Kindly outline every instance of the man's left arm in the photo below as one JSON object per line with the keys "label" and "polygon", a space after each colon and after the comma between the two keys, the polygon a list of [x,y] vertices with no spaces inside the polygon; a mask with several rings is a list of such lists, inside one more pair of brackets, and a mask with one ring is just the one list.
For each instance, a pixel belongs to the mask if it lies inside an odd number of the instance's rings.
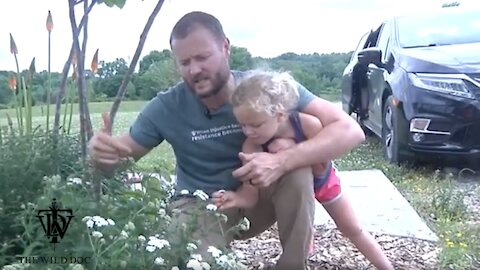
{"label": "man's left arm", "polygon": [[245,164],[233,172],[233,176],[244,182],[252,180],[260,186],[264,187],[268,186],[286,173],[296,169],[311,166],[318,163],[331,161],[349,152],[365,140],[365,134],[359,125],[336,105],[328,101],[315,96],[302,85],[298,84],[298,88],[300,97],[298,109],[300,111],[314,116],[318,118],[324,127],[317,135],[286,150],[275,154],[267,153],[263,153],[241,154]]}
{"label": "man's left arm", "polygon": [[300,110],[303,112],[315,116],[321,121],[323,128],[317,135],[286,150],[277,154],[285,172],[312,165],[321,162],[327,162],[341,157],[349,152],[365,140],[364,132],[354,119],[342,111],[340,107],[333,103],[318,97],[316,97]]}

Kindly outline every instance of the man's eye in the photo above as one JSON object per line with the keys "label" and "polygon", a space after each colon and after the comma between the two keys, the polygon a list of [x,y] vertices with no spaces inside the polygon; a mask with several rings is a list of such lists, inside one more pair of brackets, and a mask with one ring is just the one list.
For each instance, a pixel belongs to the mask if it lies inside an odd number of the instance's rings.
{"label": "man's eye", "polygon": [[204,61],[208,59],[210,55],[199,55],[195,58],[199,61]]}

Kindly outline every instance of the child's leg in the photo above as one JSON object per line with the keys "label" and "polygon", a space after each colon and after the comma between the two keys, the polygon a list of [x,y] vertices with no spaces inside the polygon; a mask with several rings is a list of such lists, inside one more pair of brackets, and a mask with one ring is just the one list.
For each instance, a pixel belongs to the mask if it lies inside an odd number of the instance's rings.
{"label": "child's leg", "polygon": [[336,173],[336,169],[333,168],[326,183],[322,187],[315,191],[315,197],[323,206],[334,221],[339,229],[345,237],[349,238],[362,254],[377,268],[383,270],[389,270],[394,268],[372,235],[363,229],[352,207],[348,194],[343,194],[341,188],[340,180]]}
{"label": "child's leg", "polygon": [[347,194],[343,194],[331,203],[327,203],[323,205],[326,210],[335,222],[338,228],[344,236],[348,237],[363,255],[377,268],[383,270],[387,270],[394,269],[391,263],[388,259],[379,245],[371,234],[363,229],[353,209]]}

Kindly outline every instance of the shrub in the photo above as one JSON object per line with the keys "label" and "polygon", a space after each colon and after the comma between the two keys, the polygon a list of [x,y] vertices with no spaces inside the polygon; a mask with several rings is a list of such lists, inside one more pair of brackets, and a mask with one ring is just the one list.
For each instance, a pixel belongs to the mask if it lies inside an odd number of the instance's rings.
{"label": "shrub", "polygon": [[[22,206],[34,202],[42,193],[44,186],[42,179],[45,175],[59,174],[65,176],[81,169],[79,162],[79,152],[77,140],[73,137],[63,136],[59,136],[57,150],[53,147],[53,137],[39,131],[30,136],[18,136],[14,134],[7,134],[3,131],[0,146],[0,177],[1,181],[0,198],[0,216],[2,216],[2,221],[0,224],[0,243],[4,243],[11,238],[22,234],[24,228],[17,223],[15,218],[23,212]],[[19,245],[11,245],[2,252],[6,255],[18,254],[19,250]],[[0,265],[3,263],[0,257]]]}
{"label": "shrub", "polygon": [[[142,182],[143,190],[133,190],[123,182],[124,175],[134,169],[129,164],[117,174],[107,179],[100,178],[89,169],[81,166],[78,142],[71,137],[60,137],[58,147],[54,150],[53,137],[37,133],[34,137],[17,137],[10,135],[3,140],[0,163],[0,178],[8,180],[2,182],[5,188],[1,190],[0,213],[3,218],[0,229],[1,241],[4,245],[0,247],[0,265],[8,264],[2,269],[76,269],[173,269],[238,269],[245,269],[228,250],[220,250],[215,247],[209,248],[214,258],[203,258],[198,254],[197,247],[200,243],[192,238],[197,225],[194,216],[190,222],[178,226],[170,226],[175,211],[171,212],[166,209],[172,193],[172,186],[167,186],[156,178],[146,175]],[[43,225],[38,216],[43,216],[37,211],[49,209],[54,200],[60,209],[71,208],[73,216],[63,238],[57,237],[59,243],[52,246],[52,237],[48,238],[45,229],[51,227],[45,221]],[[221,222],[226,216],[213,210],[203,193],[199,191],[196,215],[215,215]],[[27,258],[82,258],[82,265],[69,262],[58,265],[29,262]],[[93,191],[93,179],[102,183],[102,194],[96,197]],[[57,217],[61,226],[52,232],[61,232],[68,216]]]}

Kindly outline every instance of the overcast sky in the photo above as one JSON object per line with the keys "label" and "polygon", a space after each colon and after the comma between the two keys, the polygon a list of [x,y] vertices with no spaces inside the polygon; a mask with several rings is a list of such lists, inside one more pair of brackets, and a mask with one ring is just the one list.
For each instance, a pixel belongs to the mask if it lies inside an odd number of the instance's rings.
{"label": "overcast sky", "polygon": [[[169,49],[168,40],[171,29],[177,20],[187,12],[197,10],[208,12],[219,18],[228,37],[233,45],[245,47],[255,56],[274,57],[286,52],[311,53],[347,52],[353,50],[361,35],[378,24],[388,16],[411,13],[413,8],[416,12],[426,12],[439,7],[449,0],[297,0],[293,1],[279,0],[166,0],[151,29],[141,56],[153,50]],[[1,0],[0,5],[0,70],[16,70],[15,63],[9,47],[9,32],[13,35],[17,45],[20,68],[27,69],[33,57],[36,57],[36,71],[47,70],[47,43],[48,37],[45,25],[48,9],[52,12],[54,27],[52,34],[52,71],[61,71],[71,45],[71,30],[69,21],[67,0]],[[129,0],[123,9],[109,8],[103,5],[95,6],[90,15],[87,60],[87,68],[97,47],[100,60],[111,61],[120,56],[129,62],[134,53],[141,31],[157,0]],[[464,0],[459,3],[475,2],[479,0]],[[80,8],[77,13],[81,14]]]}

